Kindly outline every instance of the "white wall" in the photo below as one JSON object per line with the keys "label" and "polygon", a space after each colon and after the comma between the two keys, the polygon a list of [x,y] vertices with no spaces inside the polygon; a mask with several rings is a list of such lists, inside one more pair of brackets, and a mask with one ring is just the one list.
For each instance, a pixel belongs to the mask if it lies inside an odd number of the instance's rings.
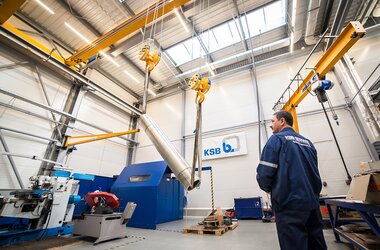
{"label": "white wall", "polygon": [[[127,147],[126,141],[119,138],[94,142],[77,146],[78,150],[74,151],[68,158],[66,163],[76,172],[93,174],[105,176],[111,176],[119,174],[126,164]],[[89,123],[114,132],[124,131],[128,130],[130,117],[127,113],[96,96],[97,94],[87,93],[84,98],[79,109],[78,118]],[[0,70],[0,89],[25,97],[41,104],[47,105],[33,65],[27,65]],[[28,115],[0,105],[0,126],[7,127],[50,138],[53,132],[53,128],[51,122]],[[46,87],[48,96],[52,103],[52,107],[59,110],[63,109],[68,94],[72,85],[71,82],[46,68],[39,66],[42,77],[42,80]],[[10,152],[18,154],[33,155],[43,158],[47,145],[47,141],[2,130],[2,132],[8,145]],[[7,157],[0,154],[0,188],[18,188],[19,186]],[[13,157],[24,184],[27,186],[29,177],[38,173],[41,162],[23,158]],[[44,117],[51,118],[50,112],[27,103],[10,97],[4,94],[0,94],[0,101],[38,114]],[[113,83],[96,73],[92,73],[91,78],[123,99],[131,103],[136,100],[118,86],[112,86]],[[9,48],[0,45],[0,66],[28,60],[27,58]],[[106,133],[87,125],[77,122],[71,135],[82,135],[90,133]],[[3,153],[4,149],[0,143],[0,149]]]}
{"label": "white wall", "polygon": [[[152,102],[148,103],[147,108],[147,114],[150,115],[160,128],[163,133],[165,134],[175,147],[180,154],[181,152],[181,145],[182,123],[183,117],[182,106],[183,108],[182,93],[177,95],[173,95],[164,99],[157,100]],[[162,159],[162,158],[152,143],[143,130],[142,129],[138,136],[139,145],[136,151],[136,155],[134,163],[140,163],[144,162],[157,161]]]}
{"label": "white wall", "polygon": [[[361,39],[352,47],[348,53],[349,57],[354,59],[354,64],[355,68],[359,75],[363,83],[368,78],[370,74],[376,67],[379,63],[380,47],[380,33],[369,36],[365,36]],[[378,69],[369,82],[365,85],[364,89],[368,89],[371,85],[372,82],[380,76],[380,70]]]}
{"label": "white wall", "polygon": [[[38,81],[33,65],[28,65],[0,70],[0,88],[42,104],[47,104],[43,95],[42,89]],[[13,110],[0,105],[0,122],[1,126],[24,131],[46,137],[50,137],[53,131],[51,123]],[[8,145],[10,152],[19,154],[43,156],[47,145],[47,141],[24,136],[6,131],[2,131]],[[70,85],[67,81],[58,78],[49,71],[40,68],[42,75],[42,79],[45,85],[53,107],[58,109],[62,109],[64,102],[69,91]],[[8,160],[6,156],[0,155],[0,184],[1,188],[19,188],[18,184]],[[13,157],[24,184],[26,185],[30,176],[36,174],[41,162],[20,158]],[[25,102],[15,99],[0,93],[0,101],[16,107],[22,108],[46,117],[51,118],[51,114],[45,110],[31,105]],[[27,59],[15,53],[9,53],[6,47],[0,45],[0,65],[10,64],[20,61],[24,61]],[[1,152],[4,152],[2,145],[0,145]]]}

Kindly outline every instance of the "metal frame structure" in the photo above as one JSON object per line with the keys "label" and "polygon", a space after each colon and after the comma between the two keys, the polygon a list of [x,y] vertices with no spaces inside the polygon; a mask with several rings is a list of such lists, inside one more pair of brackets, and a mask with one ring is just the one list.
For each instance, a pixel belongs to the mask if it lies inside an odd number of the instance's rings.
{"label": "metal frame structure", "polygon": [[[380,214],[380,205],[358,203],[353,201],[342,199],[326,199],[325,202],[328,210],[331,226],[333,230],[336,242],[341,242],[340,236],[344,238],[354,245],[357,249],[368,249],[363,245],[359,242],[356,241],[343,232],[341,230],[337,229],[337,225],[340,221],[338,215],[339,207],[344,208],[348,208],[359,212],[364,221],[366,222],[373,231],[377,237],[380,237],[380,229],[379,225],[376,220],[374,214]],[[331,204],[336,206],[335,212],[334,214],[331,208]]]}

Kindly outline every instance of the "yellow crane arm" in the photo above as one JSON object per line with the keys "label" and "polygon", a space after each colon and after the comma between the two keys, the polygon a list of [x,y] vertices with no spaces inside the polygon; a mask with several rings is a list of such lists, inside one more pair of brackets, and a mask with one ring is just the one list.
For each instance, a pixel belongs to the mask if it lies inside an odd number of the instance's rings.
{"label": "yellow crane arm", "polygon": [[126,36],[147,25],[151,22],[160,17],[168,13],[174,9],[179,7],[184,4],[191,0],[180,0],[164,1],[162,0],[157,3],[152,5],[146,9],[133,16],[111,30],[107,32],[88,45],[79,50],[70,57],[66,59],[66,64],[71,66],[87,61],[87,59],[98,53],[101,50],[110,46]]}
{"label": "yellow crane arm", "polygon": [[26,1],[27,0],[4,0],[0,5],[0,24],[2,24],[6,22]]}
{"label": "yellow crane arm", "polygon": [[310,90],[313,76],[317,73],[319,78],[323,78],[334,66],[355,43],[365,34],[365,30],[359,21],[351,21],[344,29],[334,42],[324,54],[315,66],[314,71],[310,71],[306,78],[303,81],[282,108],[282,110],[290,111],[292,114],[294,119],[294,123],[293,127],[298,133],[298,122],[296,116],[296,111],[295,109],[298,105],[303,100]]}
{"label": "yellow crane arm", "polygon": [[[131,130],[123,132],[119,132],[104,134],[95,134],[79,136],[67,136],[66,139],[64,146],[64,147],[68,147],[76,145],[105,139],[115,137],[121,136],[123,135],[135,133],[141,131],[138,129],[134,129],[136,130]],[[78,139],[81,138],[87,138],[83,140],[79,140],[74,142],[70,142],[72,138],[73,139]]]}

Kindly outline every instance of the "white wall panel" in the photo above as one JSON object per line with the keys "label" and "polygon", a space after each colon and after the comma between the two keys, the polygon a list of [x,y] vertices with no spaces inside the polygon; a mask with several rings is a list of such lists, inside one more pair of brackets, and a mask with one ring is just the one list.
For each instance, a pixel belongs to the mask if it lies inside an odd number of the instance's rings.
{"label": "white wall panel", "polygon": [[[256,103],[253,90],[253,86],[249,72],[243,72],[238,76],[227,78],[223,80],[218,80],[212,83],[211,89],[206,95],[202,110],[203,116],[203,131],[205,132],[252,122],[256,120]],[[188,90],[186,93],[186,125],[185,134],[188,135],[192,134],[195,128],[196,116],[196,112],[195,97],[196,93],[192,90]]]}
{"label": "white wall panel", "polygon": [[132,105],[133,103],[137,101],[136,98],[131,95],[125,91],[125,90],[118,86],[113,82],[97,71],[98,70],[89,69],[87,75],[89,78],[104,88],[108,91],[112,93],[126,102]]}
{"label": "white wall panel", "polygon": [[[203,161],[203,166],[212,166],[213,172],[215,199],[215,206],[226,208],[234,206],[234,198],[262,196],[264,200],[266,200],[266,196],[264,192],[260,190],[256,181],[256,168],[259,161],[258,148],[258,126],[251,126],[241,129],[236,129],[232,131],[215,133],[203,137],[206,138],[240,132],[246,132],[248,155],[219,159]],[[202,184],[200,189],[196,189],[188,193],[188,208],[211,208],[210,174],[208,170],[202,173]],[[191,138],[186,140],[186,160],[191,162],[193,150],[193,138]]]}
{"label": "white wall panel", "polygon": [[[42,104],[47,105],[41,86],[37,79],[37,75],[33,65],[25,65],[0,70],[0,88],[4,90],[29,99]],[[0,106],[0,122],[1,126],[23,131],[45,137],[50,137],[53,131],[53,125],[48,121],[44,120],[7,108]],[[2,132],[11,153],[30,155],[35,155],[41,158],[43,157],[47,145],[47,141],[6,131]],[[45,86],[53,107],[61,109],[70,87],[70,85],[66,80],[58,78],[54,73],[44,68],[40,67],[43,82]],[[13,157],[19,173],[24,184],[27,185],[30,176],[37,174],[41,162],[17,157]],[[10,164],[8,158],[2,155],[0,158],[0,184],[1,188],[17,188],[19,187]],[[52,118],[51,113],[45,110],[11,97],[4,94],[0,94],[0,101],[16,107],[21,108],[48,118]],[[0,45],[0,65],[10,64],[21,61],[25,61],[28,59],[15,52],[10,53],[9,48]],[[2,152],[4,152],[4,147],[0,146]]]}
{"label": "white wall panel", "polygon": [[[146,146],[139,147],[137,148],[136,155],[134,163],[135,164],[147,162],[158,161],[164,160],[163,159],[157,150],[154,145],[144,145]],[[181,152],[181,141],[177,140],[175,141],[171,141],[172,144],[179,153]]]}
{"label": "white wall panel", "polygon": [[[70,156],[66,164],[77,172],[108,176],[119,174],[125,165],[127,152],[126,140],[118,138],[114,138],[80,145]],[[91,93],[87,93],[81,104],[79,111],[78,118],[87,122],[114,132],[125,131],[129,129],[129,115],[123,111],[102,100]],[[42,104],[47,105],[33,65],[26,65],[0,70],[0,88]],[[50,122],[10,109],[0,106],[0,125],[46,137],[51,137],[53,128]],[[40,66],[41,77],[53,107],[62,111],[72,83],[63,77]],[[43,158],[47,145],[47,141],[33,138],[9,132],[2,131],[11,153],[34,155]],[[19,188],[8,159],[0,155],[0,188]],[[30,176],[37,174],[41,162],[28,159],[13,157],[25,186]],[[51,119],[51,113],[43,109],[0,93],[0,101],[21,108],[25,109]],[[28,60],[11,49],[0,46],[0,65],[4,65]],[[108,79],[100,79],[100,76],[93,75],[97,81],[101,81],[104,87],[116,92],[119,97],[132,103],[134,99],[118,87],[114,88]],[[89,133],[106,133],[77,121],[72,135],[83,135]],[[0,150],[5,152],[1,145]]]}
{"label": "white wall panel", "polygon": [[[74,151],[70,157],[69,166],[75,170],[75,172],[93,174],[104,176],[111,176],[119,174],[125,165],[126,164],[127,146],[127,141],[117,137],[109,139],[77,145],[78,150]],[[129,130],[129,124],[130,116],[121,110],[105,102],[90,94],[86,94],[79,109],[78,118],[82,120],[113,132],[120,132]],[[73,131],[73,135],[97,134],[106,132],[91,127],[87,125],[77,122],[75,125],[75,130]]]}
{"label": "white wall panel", "polygon": [[[151,116],[162,132],[171,142],[175,147],[178,152],[181,153],[181,141],[183,113],[182,110],[183,109],[182,92],[181,94],[173,95],[166,98],[148,102],[147,107],[147,114]],[[137,149],[134,163],[138,163],[162,160],[162,158],[156,149],[151,141],[142,129],[138,136],[139,145]]]}
{"label": "white wall panel", "polygon": [[[352,47],[348,53],[349,57],[354,59],[354,64],[355,68],[359,75],[364,84],[364,82],[379,63],[380,47],[380,34],[376,35],[362,38]],[[370,87],[372,82],[380,75],[380,71],[378,69],[373,77],[366,86],[367,90]]]}

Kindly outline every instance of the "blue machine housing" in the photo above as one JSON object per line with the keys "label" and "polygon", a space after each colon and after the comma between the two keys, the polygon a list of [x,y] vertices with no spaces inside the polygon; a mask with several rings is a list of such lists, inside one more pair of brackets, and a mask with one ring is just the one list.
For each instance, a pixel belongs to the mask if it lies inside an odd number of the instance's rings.
{"label": "blue machine housing", "polygon": [[177,220],[183,218],[184,198],[184,189],[178,180],[170,178],[171,171],[164,161],[159,161],[126,166],[115,182],[111,189],[111,193],[115,194],[120,200],[120,211],[123,211],[128,202],[134,202],[138,205],[132,217],[128,223],[128,226],[141,228],[156,229],[156,224]]}

